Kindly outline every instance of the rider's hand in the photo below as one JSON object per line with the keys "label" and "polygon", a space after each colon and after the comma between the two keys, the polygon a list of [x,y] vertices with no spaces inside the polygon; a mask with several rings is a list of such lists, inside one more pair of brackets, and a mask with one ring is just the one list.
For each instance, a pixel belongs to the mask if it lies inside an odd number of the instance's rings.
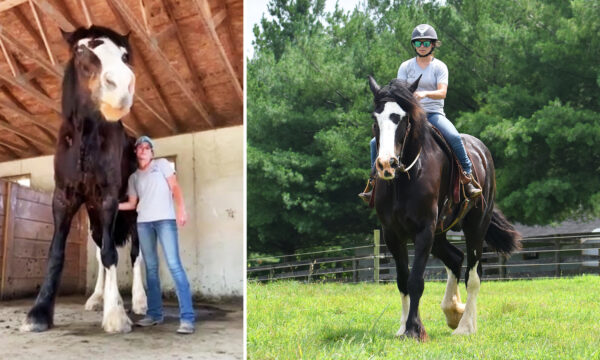
{"label": "rider's hand", "polygon": [[421,100],[426,97],[427,97],[426,92],[427,91],[415,91],[414,94],[415,98],[420,101]]}

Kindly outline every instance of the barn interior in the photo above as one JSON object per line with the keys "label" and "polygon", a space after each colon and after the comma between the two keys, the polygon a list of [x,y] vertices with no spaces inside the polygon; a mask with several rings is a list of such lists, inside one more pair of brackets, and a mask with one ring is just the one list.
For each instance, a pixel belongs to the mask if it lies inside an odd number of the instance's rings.
{"label": "barn interior", "polygon": [[[50,194],[54,187],[53,154],[61,121],[61,86],[64,67],[71,55],[61,33],[94,24],[108,27],[122,34],[130,34],[133,68],[136,75],[136,92],[132,110],[122,121],[127,132],[133,136],[147,135],[156,140],[156,157],[166,157],[174,164],[183,192],[190,221],[180,232],[180,251],[195,297],[216,300],[241,298],[243,290],[243,0],[5,0],[0,3],[0,177],[2,181],[2,212],[0,272],[0,298],[26,296],[36,292],[43,278],[52,225],[51,208],[45,195],[31,195],[28,190],[13,190],[7,194],[10,181],[17,181],[39,193]],[[91,240],[85,242],[86,220],[82,215],[78,236],[84,240],[75,243],[65,274],[77,274],[80,278],[62,291],[91,292],[96,278],[95,246]],[[131,266],[126,249],[120,252],[119,283],[126,294],[131,284]],[[26,226],[10,220],[23,215],[17,212],[35,206],[39,217]],[[163,261],[160,266],[164,293],[174,294],[174,286]],[[27,276],[19,287],[12,286],[24,270]],[[24,232],[14,230],[21,227],[41,230]],[[16,251],[20,246],[28,250]]]}

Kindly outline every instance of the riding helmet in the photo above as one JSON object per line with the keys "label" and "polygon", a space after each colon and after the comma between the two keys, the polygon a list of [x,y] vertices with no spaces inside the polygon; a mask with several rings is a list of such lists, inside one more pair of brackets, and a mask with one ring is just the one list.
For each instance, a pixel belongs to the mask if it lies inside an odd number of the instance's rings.
{"label": "riding helmet", "polygon": [[411,41],[413,41],[417,39],[425,39],[438,40],[436,31],[435,30],[431,25],[425,24],[420,24],[415,27],[412,33]]}

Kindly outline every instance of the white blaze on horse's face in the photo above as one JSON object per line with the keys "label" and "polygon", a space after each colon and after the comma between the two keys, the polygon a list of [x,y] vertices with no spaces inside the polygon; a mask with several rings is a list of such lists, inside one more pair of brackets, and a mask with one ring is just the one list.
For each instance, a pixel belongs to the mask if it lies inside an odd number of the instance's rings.
{"label": "white blaze on horse's face", "polygon": [[396,168],[399,164],[399,160],[397,156],[396,141],[395,142],[396,131],[402,119],[406,116],[406,112],[395,102],[386,102],[381,113],[374,112],[379,129],[379,149],[378,156],[375,163],[379,178],[390,180],[394,178]]}
{"label": "white blaze on horse's face", "polygon": [[99,102],[100,110],[107,120],[117,121],[128,113],[133,103],[133,98],[135,87],[135,76],[128,64],[126,59],[129,55],[124,47],[118,46],[106,36],[94,39],[86,38],[78,41],[78,45],[84,45],[93,52],[100,61],[101,65],[101,70],[98,79],[98,87],[96,97]]}

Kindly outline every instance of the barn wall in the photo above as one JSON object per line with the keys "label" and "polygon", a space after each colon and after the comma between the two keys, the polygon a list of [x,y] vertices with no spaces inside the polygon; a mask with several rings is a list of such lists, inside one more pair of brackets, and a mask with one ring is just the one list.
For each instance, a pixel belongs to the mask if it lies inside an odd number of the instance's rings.
{"label": "barn wall", "polygon": [[[243,296],[243,221],[244,217],[243,196],[243,125],[226,128],[156,139],[156,157],[176,156],[177,177],[182,187],[189,219],[188,225],[180,229],[180,253],[195,296],[211,299]],[[53,156],[43,157],[0,163],[0,177],[27,174],[31,174],[31,187],[52,192],[54,186],[53,175]],[[126,293],[131,284],[131,264],[127,248],[119,251],[119,285]],[[91,240],[88,242],[87,283],[88,294],[92,292],[97,276],[97,264],[95,258],[95,246]],[[161,278],[163,291],[173,295],[174,285],[161,253]]]}

